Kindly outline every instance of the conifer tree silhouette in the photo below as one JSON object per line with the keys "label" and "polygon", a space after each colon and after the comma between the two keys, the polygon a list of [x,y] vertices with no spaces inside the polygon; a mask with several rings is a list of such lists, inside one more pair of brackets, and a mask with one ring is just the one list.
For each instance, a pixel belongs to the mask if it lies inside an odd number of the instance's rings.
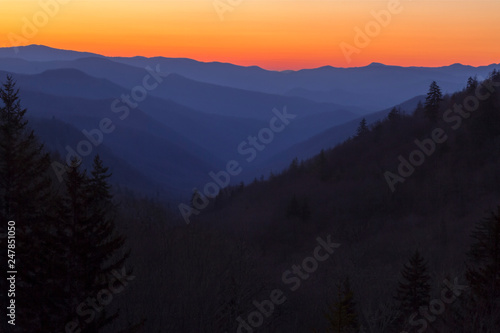
{"label": "conifer tree silhouette", "polygon": [[434,80],[430,86],[426,98],[425,105],[425,109],[424,109],[426,117],[433,122],[436,122],[438,114],[440,103],[443,99],[443,96],[440,88]]}

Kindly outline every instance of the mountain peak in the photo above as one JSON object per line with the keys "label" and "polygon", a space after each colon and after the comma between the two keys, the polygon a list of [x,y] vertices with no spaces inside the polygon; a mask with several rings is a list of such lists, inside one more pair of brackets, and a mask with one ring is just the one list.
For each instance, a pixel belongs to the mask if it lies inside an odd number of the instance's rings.
{"label": "mountain peak", "polygon": [[26,46],[8,47],[0,48],[0,58],[16,58],[31,61],[52,61],[56,60],[69,61],[87,57],[104,57],[93,53],[59,49],[49,47],[42,45],[32,44]]}
{"label": "mountain peak", "polygon": [[377,62],[373,62],[366,67],[385,67],[388,66],[382,63]]}

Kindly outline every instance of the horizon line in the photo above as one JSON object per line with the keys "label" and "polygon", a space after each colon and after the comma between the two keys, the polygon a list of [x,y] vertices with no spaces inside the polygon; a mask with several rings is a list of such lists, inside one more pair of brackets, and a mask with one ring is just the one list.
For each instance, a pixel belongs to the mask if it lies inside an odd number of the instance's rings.
{"label": "horizon line", "polygon": [[[41,44],[28,44],[30,45],[7,46],[1,46],[0,49],[16,49],[32,47],[44,47],[53,50],[80,53],[85,53],[106,58],[126,58],[130,59],[135,58],[144,58],[148,59],[161,58],[168,59],[189,60],[206,64],[224,64],[247,68],[258,68],[266,71],[279,72],[297,72],[305,70],[315,70],[324,68],[343,69],[350,69],[365,68],[371,66],[400,67],[398,68],[438,68],[449,67],[458,65],[466,67],[474,67],[472,68],[486,67],[494,65],[500,65],[500,63],[493,63],[477,66],[459,63],[455,63],[438,66],[431,66],[415,65],[407,66],[386,64],[378,61],[373,61],[368,64],[362,66],[344,67],[339,67],[331,65],[324,65],[316,67],[293,69],[275,69],[265,68],[260,65],[243,65],[235,63],[215,60],[213,61],[204,61],[192,58],[184,57],[169,57],[164,55],[148,56],[139,55],[131,56],[125,56],[107,55],[93,52],[59,48]],[[21,57],[13,57],[17,59]],[[16,54],[20,51],[17,51]]]}

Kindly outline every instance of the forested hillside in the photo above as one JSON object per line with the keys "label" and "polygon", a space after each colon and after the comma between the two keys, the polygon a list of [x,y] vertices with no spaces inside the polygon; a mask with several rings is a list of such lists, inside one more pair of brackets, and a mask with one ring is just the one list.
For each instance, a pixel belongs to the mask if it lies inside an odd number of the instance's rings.
{"label": "forested hillside", "polygon": [[[354,295],[357,324],[369,332],[416,331],[423,328],[422,315],[417,309],[437,298],[448,280],[471,287],[439,317],[426,320],[430,331],[449,332],[494,332],[498,330],[498,288],[500,224],[498,212],[500,181],[498,172],[500,165],[500,75],[495,70],[484,83],[470,77],[464,90],[451,95],[442,95],[437,84],[431,85],[426,101],[415,110],[392,109],[386,120],[369,125],[362,121],[353,137],[333,149],[323,151],[309,161],[293,161],[287,170],[279,174],[271,174],[267,181],[256,180],[244,188],[233,188],[222,193],[197,215],[191,214],[191,220],[198,226],[226,232],[243,239],[259,251],[256,256],[257,270],[266,276],[265,289],[252,297],[258,300],[265,299],[274,286],[282,284],[282,273],[311,253],[318,235],[330,235],[340,246],[327,263],[320,263],[317,271],[296,292],[290,293],[290,301],[281,306],[279,315],[267,320],[270,332],[279,329],[301,332],[316,328],[320,331],[347,332],[338,328],[343,319],[338,319],[340,302],[344,296],[342,282],[348,278]],[[410,306],[405,299],[399,302],[394,298],[405,283],[421,283],[430,285]],[[422,256],[421,271],[413,272],[415,281],[406,282],[401,274],[405,264],[418,266],[414,261],[407,264],[416,251]],[[246,317],[253,306],[248,299],[241,311]],[[200,211],[203,201],[201,197],[192,207]],[[474,269],[478,269],[485,276],[473,278]],[[409,318],[415,310],[418,314],[410,323]]]}
{"label": "forested hillside", "polygon": [[[214,198],[207,198],[200,190],[193,193],[188,221],[179,216],[176,204],[170,206],[142,196],[124,187],[110,187],[112,177],[106,161],[95,155],[91,169],[85,170],[76,159],[64,167],[62,183],[54,173],[53,162],[65,163],[63,159],[45,149],[25,119],[30,114],[22,106],[22,92],[17,91],[14,79],[9,76],[0,91],[0,215],[3,221],[14,220],[19,310],[17,320],[34,332],[170,332],[478,332],[491,333],[500,331],[500,174],[500,73],[495,71],[482,83],[471,77],[462,91],[443,96],[437,82],[431,83],[425,103],[409,110],[394,108],[384,120],[369,124],[363,119],[350,139],[305,161],[293,160],[286,170],[243,184],[226,187]],[[10,243],[10,224],[2,224],[0,243],[3,249]],[[4,309],[8,282],[4,270],[0,293]]]}

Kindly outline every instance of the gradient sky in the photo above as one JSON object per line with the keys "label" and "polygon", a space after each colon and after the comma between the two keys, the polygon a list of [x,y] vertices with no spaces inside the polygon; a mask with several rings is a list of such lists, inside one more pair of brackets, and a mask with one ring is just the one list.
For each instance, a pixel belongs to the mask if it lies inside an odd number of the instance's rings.
{"label": "gradient sky", "polygon": [[[229,62],[241,65],[256,65],[269,69],[294,69],[318,67],[328,65],[339,67],[363,66],[372,62],[408,66],[441,66],[459,62],[476,66],[500,62],[500,0],[437,1],[426,0],[400,1],[401,13],[391,15],[390,22],[371,38],[370,42],[351,55],[351,62],[347,61],[339,45],[343,42],[355,47],[355,26],[364,29],[372,20],[371,11],[387,10],[390,1],[326,0],[242,0],[229,11],[225,12],[222,21],[214,8],[214,0],[59,0],[66,3],[51,11],[52,17],[43,13],[41,3],[54,4],[57,0],[0,0],[0,46],[12,46],[13,35],[23,37],[15,45],[41,44],[57,48],[87,51],[112,56],[157,56],[193,58],[197,60]],[[39,27],[35,33],[24,28],[27,21],[32,22],[37,19]],[[238,0],[222,0],[218,3],[238,3]]]}

